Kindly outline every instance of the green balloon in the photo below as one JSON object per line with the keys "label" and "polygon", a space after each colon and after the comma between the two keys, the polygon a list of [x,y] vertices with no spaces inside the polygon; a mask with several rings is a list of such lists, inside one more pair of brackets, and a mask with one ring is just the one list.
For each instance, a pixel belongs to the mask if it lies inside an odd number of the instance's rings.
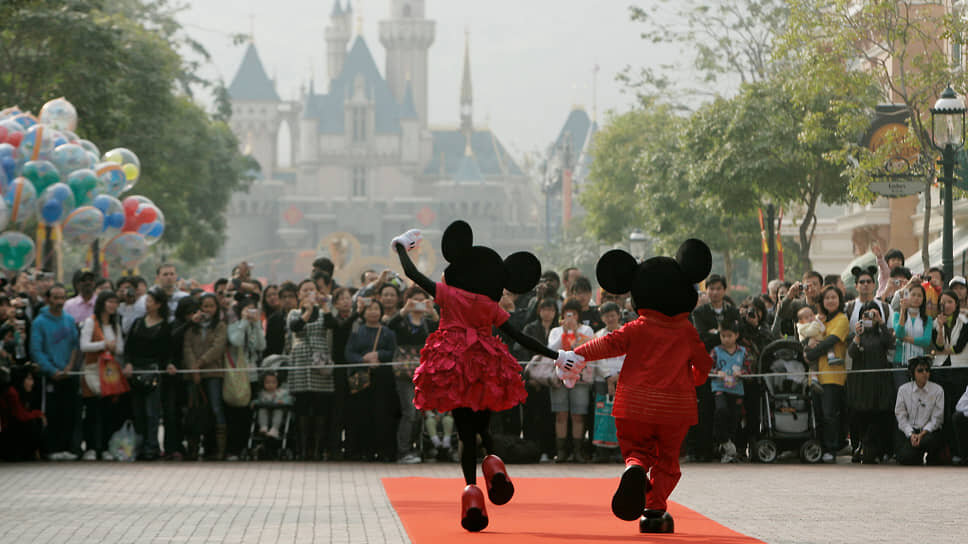
{"label": "green balloon", "polygon": [[28,161],[23,168],[22,176],[31,181],[38,195],[40,194],[49,186],[60,181],[60,174],[56,167],[49,161],[40,160],[36,161]]}
{"label": "green balloon", "polygon": [[98,179],[95,172],[89,169],[82,169],[72,172],[68,177],[67,183],[73,194],[77,208],[88,204],[94,199],[94,191],[97,185]]}

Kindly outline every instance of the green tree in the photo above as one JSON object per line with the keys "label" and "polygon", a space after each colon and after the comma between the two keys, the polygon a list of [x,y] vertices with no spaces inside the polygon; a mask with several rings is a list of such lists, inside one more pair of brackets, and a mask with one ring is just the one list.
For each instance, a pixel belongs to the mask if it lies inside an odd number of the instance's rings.
{"label": "green tree", "polygon": [[853,197],[865,203],[876,198],[867,188],[874,175],[883,172],[886,159],[898,155],[916,155],[922,167],[918,175],[924,184],[924,221],[922,229],[922,256],[925,269],[929,268],[927,245],[930,241],[929,228],[932,205],[930,188],[934,178],[933,163],[937,153],[933,150],[927,125],[930,117],[930,108],[948,82],[963,92],[968,82],[962,58],[952,59],[953,44],[964,44],[966,40],[966,23],[962,13],[950,13],[947,3],[923,2],[915,0],[870,0],[863,2],[848,0],[790,0],[791,15],[780,53],[785,58],[794,59],[802,69],[803,80],[827,88],[852,88],[860,72],[874,80],[883,100],[903,106],[909,114],[907,134],[894,134],[878,152],[872,153],[850,142],[839,152]]}
{"label": "green tree", "polygon": [[[175,11],[167,1],[37,0],[14,0],[0,4],[0,57],[5,68],[0,74],[0,103],[38,112],[41,105],[51,98],[66,96],[79,112],[78,134],[96,143],[103,150],[123,145],[138,154],[142,164],[141,178],[132,192],[152,198],[164,212],[167,224],[162,243],[171,248],[176,257],[191,263],[215,254],[221,246],[225,226],[223,214],[231,193],[245,188],[256,163],[240,154],[238,143],[226,124],[228,114],[223,107],[212,117],[191,100],[192,91],[213,85],[195,75],[199,64],[208,58],[203,49],[184,34],[174,18]],[[196,52],[196,60],[186,59],[177,52],[183,45]]]}

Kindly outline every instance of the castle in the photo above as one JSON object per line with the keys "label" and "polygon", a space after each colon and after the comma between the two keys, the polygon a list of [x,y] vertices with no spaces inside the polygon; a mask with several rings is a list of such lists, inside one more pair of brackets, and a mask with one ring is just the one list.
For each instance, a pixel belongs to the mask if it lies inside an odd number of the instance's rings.
{"label": "castle", "polygon": [[[426,243],[417,261],[427,274],[439,274],[445,264],[435,253],[442,231],[453,219],[465,219],[474,227],[476,241],[490,246],[503,255],[542,244],[540,190],[488,128],[475,125],[469,44],[465,44],[458,123],[447,127],[428,126],[428,52],[435,39],[435,22],[426,18],[425,0],[391,0],[390,18],[379,23],[379,39],[386,52],[386,66],[382,75],[360,30],[353,36],[353,6],[335,0],[325,35],[328,83],[325,94],[317,91],[312,81],[298,100],[281,100],[273,81],[267,75],[254,43],[249,43],[240,66],[228,89],[233,111],[231,126],[245,150],[259,162],[262,171],[248,193],[235,195],[227,213],[227,238],[219,259],[226,265],[244,259],[254,262],[257,274],[274,280],[295,278],[304,275],[313,256],[328,255],[337,263],[337,280],[353,282],[363,269],[397,265],[388,245],[394,235],[414,227],[423,229]],[[280,139],[289,141],[289,156],[280,156]]]}

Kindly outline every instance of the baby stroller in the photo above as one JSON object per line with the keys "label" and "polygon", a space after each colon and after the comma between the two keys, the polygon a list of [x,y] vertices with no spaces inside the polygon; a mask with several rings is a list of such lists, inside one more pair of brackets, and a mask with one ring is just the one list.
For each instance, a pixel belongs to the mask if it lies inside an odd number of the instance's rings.
{"label": "baby stroller", "polygon": [[[288,447],[289,433],[291,425],[293,404],[267,403],[255,399],[252,403],[250,430],[247,447],[242,456],[243,460],[267,460],[271,459],[294,460],[294,452]],[[263,408],[274,410],[284,410],[283,420],[279,430],[279,437],[275,438],[261,434],[259,427],[258,412]],[[289,358],[283,355],[273,355],[266,358],[262,361],[260,370],[265,371],[288,366]],[[285,376],[284,372],[276,371],[281,387]]]}
{"label": "baby stroller", "polygon": [[801,344],[795,339],[787,338],[774,341],[765,347],[758,360],[757,373],[791,373],[784,376],[769,376],[761,378],[760,427],[752,453],[756,460],[765,463],[773,463],[782,451],[797,451],[803,463],[817,463],[821,461],[823,451],[817,435],[816,419],[813,405],[809,378],[807,372],[808,367]]}
{"label": "baby stroller", "polygon": [[[294,452],[288,448],[289,433],[292,416],[292,404],[264,403],[255,400],[252,405],[252,414],[249,437],[246,449],[242,456],[242,460],[269,460],[273,459],[294,460]],[[282,424],[279,430],[279,439],[264,435],[259,432],[258,412],[260,408],[280,409],[285,411]]]}

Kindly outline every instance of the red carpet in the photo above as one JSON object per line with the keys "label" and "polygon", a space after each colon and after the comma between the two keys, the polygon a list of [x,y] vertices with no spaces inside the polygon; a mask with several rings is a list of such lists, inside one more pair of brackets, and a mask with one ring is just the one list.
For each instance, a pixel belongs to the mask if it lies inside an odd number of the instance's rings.
{"label": "red carpet", "polygon": [[[501,507],[487,503],[489,526],[482,533],[467,533],[459,525],[459,499],[464,485],[462,479],[411,478],[383,478],[383,485],[412,542],[417,544],[473,542],[479,544],[483,541],[525,543],[577,542],[603,543],[626,542],[656,542],[748,544],[762,542],[731,530],[679,504],[670,503],[670,512],[675,519],[676,533],[672,535],[646,535],[638,533],[638,522],[624,522],[614,517],[610,509],[610,500],[619,479],[545,478],[514,478],[515,494],[511,502]],[[477,481],[484,491],[483,478]]]}

